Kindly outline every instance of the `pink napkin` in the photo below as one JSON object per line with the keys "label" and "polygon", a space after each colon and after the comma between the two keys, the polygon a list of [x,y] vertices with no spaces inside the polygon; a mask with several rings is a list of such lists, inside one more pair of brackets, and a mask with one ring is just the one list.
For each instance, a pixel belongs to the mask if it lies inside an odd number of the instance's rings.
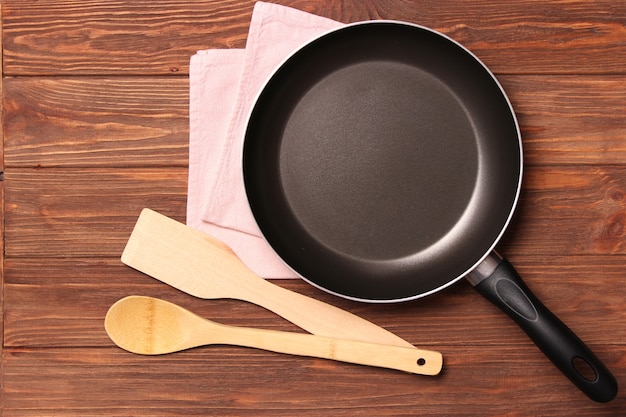
{"label": "pink napkin", "polygon": [[337,22],[290,8],[270,3],[257,2],[254,8],[245,49],[213,50],[198,51],[190,60],[190,133],[187,220],[188,225],[222,240],[230,246],[246,265],[259,275],[266,278],[289,278],[298,276],[286,266],[262,238],[251,213],[246,199],[241,169],[241,157],[244,131],[248,115],[259,91],[277,66],[297,48],[320,34],[342,25]]}

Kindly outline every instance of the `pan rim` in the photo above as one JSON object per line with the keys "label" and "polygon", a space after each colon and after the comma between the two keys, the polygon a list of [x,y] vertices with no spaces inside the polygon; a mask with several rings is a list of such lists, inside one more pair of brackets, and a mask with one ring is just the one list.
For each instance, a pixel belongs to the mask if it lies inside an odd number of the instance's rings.
{"label": "pan rim", "polygon": [[[524,167],[522,139],[518,120],[511,102],[503,87],[495,75],[478,56],[456,40],[434,29],[419,24],[397,20],[369,20],[350,23],[327,31],[303,43],[280,62],[266,79],[262,86],[256,94],[246,120],[246,129],[242,138],[244,145],[247,135],[247,129],[259,99],[269,84],[277,75],[286,63],[308,46],[325,37],[358,26],[388,24],[410,27],[431,33],[463,51],[471,57],[473,61],[479,64],[496,86],[505,102],[514,125],[519,157],[518,162],[519,169],[515,191],[508,214],[497,235],[479,259],[457,276],[449,279],[443,284],[427,291],[402,297],[381,299],[360,297],[350,295],[334,291],[319,284],[308,278],[293,268],[283,257],[270,242],[260,226],[256,214],[252,211],[255,224],[261,236],[280,260],[295,274],[310,285],[330,294],[353,301],[382,304],[411,301],[442,291],[468,275],[473,271],[492,253],[506,231],[515,213],[521,192]],[[245,179],[245,165],[243,162],[240,167],[242,171],[242,177],[247,198],[250,203],[248,183]],[[245,158],[245,148],[241,158]]]}

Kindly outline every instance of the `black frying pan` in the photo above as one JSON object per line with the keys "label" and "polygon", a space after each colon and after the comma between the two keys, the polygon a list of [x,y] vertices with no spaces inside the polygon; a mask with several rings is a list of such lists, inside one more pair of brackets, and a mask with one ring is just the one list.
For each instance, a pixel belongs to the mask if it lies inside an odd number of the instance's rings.
{"label": "black frying pan", "polygon": [[616,379],[586,346],[533,296],[509,263],[492,252],[512,217],[520,192],[522,173],[521,137],[513,109],[495,77],[472,53],[446,36],[423,27],[399,22],[373,21],[349,25],[320,36],[297,51],[279,67],[261,91],[249,119],[244,142],[243,173],[249,203],[262,234],[282,259],[308,282],[331,293],[354,300],[373,302],[393,302],[417,299],[445,288],[465,276],[483,294],[515,319],[545,353],[587,395],[597,401],[610,401],[617,393]]}

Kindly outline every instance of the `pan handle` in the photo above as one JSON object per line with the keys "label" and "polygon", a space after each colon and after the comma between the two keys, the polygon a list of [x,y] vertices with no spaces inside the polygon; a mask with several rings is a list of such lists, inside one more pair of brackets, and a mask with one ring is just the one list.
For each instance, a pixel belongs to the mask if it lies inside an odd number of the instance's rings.
{"label": "pan handle", "polygon": [[493,251],[467,278],[477,291],[508,314],[528,335],[552,362],[583,392],[591,399],[598,402],[608,402],[616,396],[618,389],[617,381],[611,373],[590,349],[560,320],[539,301],[529,289],[511,264]]}

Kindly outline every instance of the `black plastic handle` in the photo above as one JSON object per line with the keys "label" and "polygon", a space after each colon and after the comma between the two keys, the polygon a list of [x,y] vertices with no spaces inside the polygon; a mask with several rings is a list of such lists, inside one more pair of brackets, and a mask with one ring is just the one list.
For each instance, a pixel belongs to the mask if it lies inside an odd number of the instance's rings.
{"label": "black plastic handle", "polygon": [[608,402],[616,396],[618,389],[618,385],[616,379],[606,367],[588,347],[560,320],[541,303],[528,288],[510,263],[506,259],[502,261],[491,274],[475,285],[476,290],[507,313],[528,335],[552,362],[583,392],[591,399],[598,402]]}

